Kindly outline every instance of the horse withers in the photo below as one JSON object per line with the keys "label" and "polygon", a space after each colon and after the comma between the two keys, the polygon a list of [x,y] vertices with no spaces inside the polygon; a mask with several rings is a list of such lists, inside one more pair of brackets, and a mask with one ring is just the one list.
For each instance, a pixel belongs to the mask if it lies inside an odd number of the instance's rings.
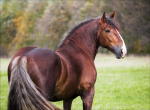
{"label": "horse withers", "polygon": [[114,20],[115,14],[115,10],[110,16],[106,16],[105,13],[100,17],[84,21],[79,24],[73,28],[61,43],[55,51],[53,51],[47,48],[29,47],[25,47],[20,49],[13,57],[9,65],[8,70],[9,91],[8,104],[8,110],[51,110],[60,109],[47,101],[58,101],[63,100],[63,110],[70,110],[72,102],[77,96],[80,96],[83,102],[83,110],[91,110],[92,106],[93,99],[95,91],[94,86],[96,80],[97,74],[96,69],[94,64],[94,60],[99,46],[106,48],[115,54],[118,59],[125,57],[127,50],[123,39],[120,34],[120,29],[117,22]]}

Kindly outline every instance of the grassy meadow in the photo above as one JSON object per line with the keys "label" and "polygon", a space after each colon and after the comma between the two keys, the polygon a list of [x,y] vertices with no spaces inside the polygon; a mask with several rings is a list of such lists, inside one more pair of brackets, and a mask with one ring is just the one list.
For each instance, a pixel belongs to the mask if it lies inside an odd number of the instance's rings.
{"label": "grassy meadow", "polygon": [[[127,110],[127,109],[136,110],[149,110],[150,108],[150,56],[140,56],[142,57],[136,56],[131,56],[133,55],[128,56],[123,59],[116,59],[114,55],[97,54],[96,59],[95,58],[95,63],[97,70],[97,79],[95,85],[95,93],[92,110],[111,109],[118,110],[122,109]],[[10,59],[0,59],[0,70],[1,68],[0,77],[0,110],[6,110],[7,108],[7,100],[9,87],[8,85],[7,72],[7,68],[8,64],[10,61]],[[82,102],[80,97],[78,97],[73,101],[72,105],[72,109],[75,110],[82,110]],[[58,107],[62,108],[62,101],[58,102],[53,103]]]}

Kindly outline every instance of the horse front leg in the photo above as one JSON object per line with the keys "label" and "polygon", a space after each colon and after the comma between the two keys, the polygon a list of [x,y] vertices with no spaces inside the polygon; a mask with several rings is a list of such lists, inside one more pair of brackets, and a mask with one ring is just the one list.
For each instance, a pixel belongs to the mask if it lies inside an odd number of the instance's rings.
{"label": "horse front leg", "polygon": [[63,100],[63,109],[66,110],[71,110],[72,101],[74,100],[71,99],[67,99],[69,100]]}
{"label": "horse front leg", "polygon": [[93,88],[92,88],[88,91],[83,92],[83,95],[82,93],[81,97],[83,104],[83,110],[91,110],[92,108],[92,104],[95,92],[94,86]]}

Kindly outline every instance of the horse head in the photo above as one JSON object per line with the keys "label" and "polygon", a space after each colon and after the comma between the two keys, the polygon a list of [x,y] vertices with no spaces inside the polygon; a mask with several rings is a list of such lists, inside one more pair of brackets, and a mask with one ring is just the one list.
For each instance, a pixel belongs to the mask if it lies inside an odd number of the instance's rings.
{"label": "horse head", "polygon": [[99,45],[105,48],[106,48],[115,54],[116,54],[116,58],[121,59],[119,58],[124,58],[127,52],[127,51],[124,41],[119,32],[120,30],[120,29],[117,22],[114,19],[115,15],[115,11],[113,11],[111,15],[110,13],[110,16],[106,16],[105,13],[105,11],[99,21],[99,29],[98,33]]}

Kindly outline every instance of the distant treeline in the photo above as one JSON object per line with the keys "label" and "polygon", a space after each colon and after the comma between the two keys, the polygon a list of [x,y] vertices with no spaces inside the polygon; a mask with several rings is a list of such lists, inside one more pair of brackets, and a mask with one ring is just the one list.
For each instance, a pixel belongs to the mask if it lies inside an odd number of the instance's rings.
{"label": "distant treeline", "polygon": [[[82,1],[74,0],[49,0],[51,1],[45,0],[5,0],[1,1],[0,14],[0,56],[10,56],[19,49],[25,46],[32,46],[45,47],[50,48],[54,50],[56,48],[63,38],[73,27],[83,20],[88,19],[102,15],[103,12],[106,12],[106,14],[110,14],[114,9],[116,12],[116,19],[120,24],[122,30],[121,34],[125,42],[128,49],[128,53],[145,54],[150,53],[150,0],[121,0],[123,1],[115,0],[80,0]],[[102,48],[98,50],[102,52],[107,52],[106,50]]]}

